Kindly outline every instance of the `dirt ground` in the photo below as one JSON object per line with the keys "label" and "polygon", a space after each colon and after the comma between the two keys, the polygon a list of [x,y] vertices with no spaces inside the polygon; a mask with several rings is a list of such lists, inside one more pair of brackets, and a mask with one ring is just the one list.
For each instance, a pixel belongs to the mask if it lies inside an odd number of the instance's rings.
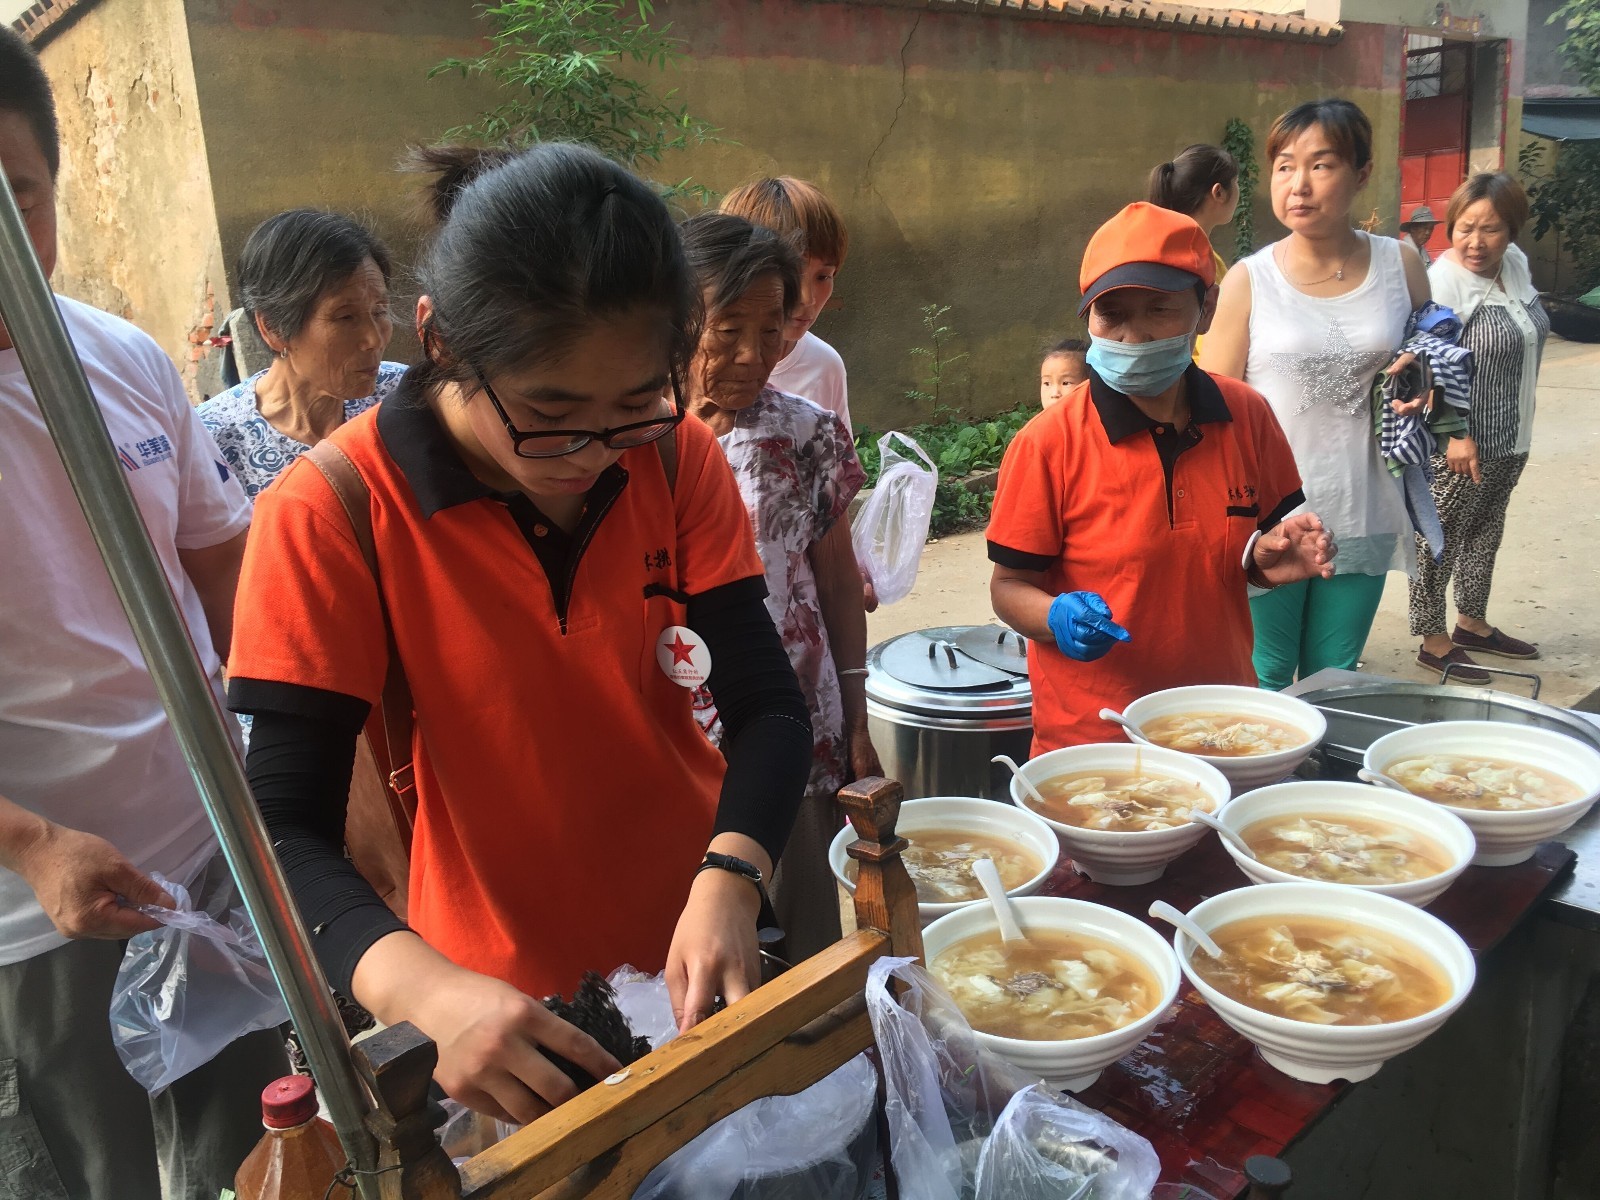
{"label": "dirt ground", "polygon": [[[1600,544],[1600,347],[1550,339],[1540,377],[1535,433],[1530,461],[1513,497],[1496,570],[1488,620],[1541,646],[1542,659],[1526,664],[1491,658],[1487,664],[1537,672],[1544,682],[1541,698],[1559,705],[1572,704],[1600,686],[1600,612],[1596,606]],[[871,645],[903,632],[940,625],[985,623],[993,619],[988,597],[989,570],[981,531],[941,539],[926,546],[916,586],[907,598],[868,617]],[[1419,682],[1437,679],[1414,661],[1419,641],[1408,634],[1406,580],[1392,573],[1364,657],[1366,670]],[[1520,680],[1507,680],[1495,686],[1526,695],[1529,686]]]}

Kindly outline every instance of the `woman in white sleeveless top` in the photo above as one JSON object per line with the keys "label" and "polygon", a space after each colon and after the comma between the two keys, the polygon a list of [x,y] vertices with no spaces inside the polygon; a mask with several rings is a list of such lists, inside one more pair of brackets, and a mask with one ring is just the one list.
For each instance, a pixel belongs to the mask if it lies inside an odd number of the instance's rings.
{"label": "woman in white sleeveless top", "polygon": [[1256,672],[1263,687],[1280,689],[1325,667],[1354,669],[1371,628],[1388,570],[1415,570],[1414,540],[1402,493],[1383,465],[1374,431],[1370,392],[1378,373],[1394,366],[1409,314],[1430,298],[1426,270],[1413,246],[1351,228],[1350,211],[1372,170],[1370,123],[1360,109],[1346,100],[1328,99],[1301,105],[1278,118],[1266,142],[1273,211],[1290,235],[1245,259],[1224,281],[1216,315],[1200,356],[1203,369],[1242,379],[1265,395],[1289,439],[1303,480],[1307,507],[1319,514],[1339,545],[1335,576],[1275,588],[1252,599]]}

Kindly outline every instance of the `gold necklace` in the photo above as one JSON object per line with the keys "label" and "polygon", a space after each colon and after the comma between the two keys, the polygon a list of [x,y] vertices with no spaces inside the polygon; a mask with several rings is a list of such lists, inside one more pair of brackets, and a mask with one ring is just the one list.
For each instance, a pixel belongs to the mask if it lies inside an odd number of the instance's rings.
{"label": "gold necklace", "polygon": [[1354,247],[1347,253],[1334,273],[1321,279],[1303,282],[1293,279],[1286,269],[1287,251],[1283,251],[1282,258],[1279,263],[1280,269],[1291,284],[1297,288],[1305,288],[1322,284],[1331,281],[1343,281],[1345,269],[1349,261],[1361,244],[1361,240],[1357,238]]}

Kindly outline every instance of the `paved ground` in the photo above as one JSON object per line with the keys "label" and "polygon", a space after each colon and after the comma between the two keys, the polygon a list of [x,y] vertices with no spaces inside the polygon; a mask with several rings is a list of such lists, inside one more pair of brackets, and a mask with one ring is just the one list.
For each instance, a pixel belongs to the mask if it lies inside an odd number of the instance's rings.
{"label": "paved ground", "polygon": [[[1538,397],[1539,405],[1532,456],[1511,504],[1505,541],[1499,557],[1488,619],[1509,631],[1540,644],[1544,658],[1529,665],[1488,659],[1490,664],[1537,671],[1543,678],[1543,699],[1569,705],[1600,686],[1600,612],[1596,606],[1600,553],[1600,345],[1583,345],[1552,338],[1545,356]],[[989,571],[981,532],[946,538],[926,546],[916,588],[902,602],[882,608],[868,619],[871,643],[907,631],[945,624],[979,624],[992,619],[987,590]],[[1414,662],[1418,642],[1407,631],[1405,578],[1392,573],[1363,661],[1371,671],[1422,681],[1435,678]],[[1501,687],[1526,693],[1522,681],[1508,680]]]}

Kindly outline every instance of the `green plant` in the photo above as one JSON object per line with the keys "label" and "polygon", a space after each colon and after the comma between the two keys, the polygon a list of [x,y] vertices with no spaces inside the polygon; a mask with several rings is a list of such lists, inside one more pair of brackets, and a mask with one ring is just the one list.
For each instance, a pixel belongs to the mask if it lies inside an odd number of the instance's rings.
{"label": "green plant", "polygon": [[1222,145],[1237,161],[1239,168],[1239,200],[1234,219],[1236,260],[1244,258],[1254,251],[1254,198],[1259,175],[1254,133],[1249,125],[1240,118],[1235,117],[1228,120],[1225,127]]}
{"label": "green plant", "polygon": [[[476,123],[448,130],[446,138],[465,138],[493,145],[525,146],[539,141],[573,141],[588,144],[621,164],[644,173],[671,152],[716,140],[716,130],[674,102],[675,91],[657,94],[647,82],[617,72],[619,64],[631,62],[661,73],[684,58],[683,41],[670,35],[670,25],[653,26],[654,0],[506,0],[479,5],[481,16],[493,26],[489,48],[477,58],[450,58],[431,69],[429,77],[452,73],[494,78],[515,97],[479,115]],[[667,186],[669,194],[689,194],[704,202],[712,198],[708,190],[688,179]]]}
{"label": "green plant", "polygon": [[1564,61],[1580,78],[1591,93],[1600,94],[1600,0],[1568,0],[1547,18],[1547,24],[1565,22],[1565,35],[1561,41],[1561,51]]}
{"label": "green plant", "polygon": [[1584,292],[1600,284],[1600,142],[1565,142],[1555,147],[1546,165],[1542,165],[1543,147],[1536,141],[1523,146],[1518,165],[1527,185],[1533,238],[1540,241],[1552,230],[1558,235],[1577,272],[1577,292]]}
{"label": "green plant", "polygon": [[952,368],[968,357],[965,352],[951,356],[948,347],[955,330],[944,322],[951,306],[931,304],[921,309],[923,323],[928,332],[930,345],[912,347],[909,354],[925,363],[925,371],[921,386],[905,390],[905,397],[917,404],[927,406],[936,421],[959,413],[959,406],[945,406],[943,395]]}

